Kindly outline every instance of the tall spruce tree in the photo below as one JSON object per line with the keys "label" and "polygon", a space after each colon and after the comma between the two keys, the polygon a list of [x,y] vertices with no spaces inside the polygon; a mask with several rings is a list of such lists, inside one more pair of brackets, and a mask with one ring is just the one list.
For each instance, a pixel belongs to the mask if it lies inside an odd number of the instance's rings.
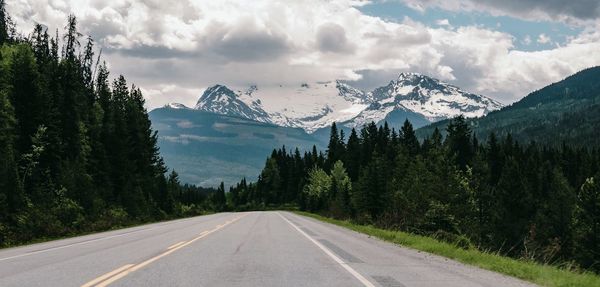
{"label": "tall spruce tree", "polygon": [[6,10],[6,5],[5,0],[0,0],[0,47],[5,43],[9,42],[11,40],[10,38],[11,20],[9,15]]}
{"label": "tall spruce tree", "polygon": [[456,163],[462,170],[466,170],[467,165],[471,164],[471,161],[473,157],[472,132],[465,119],[464,116],[460,115],[452,120],[447,127],[447,132],[446,143],[451,154],[455,156]]}

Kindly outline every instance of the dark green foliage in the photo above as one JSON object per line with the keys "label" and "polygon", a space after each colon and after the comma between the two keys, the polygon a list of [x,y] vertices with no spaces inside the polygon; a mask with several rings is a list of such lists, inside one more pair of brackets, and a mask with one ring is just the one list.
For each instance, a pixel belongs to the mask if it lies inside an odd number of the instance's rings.
{"label": "dark green foliage", "polygon": [[399,133],[385,124],[379,128],[374,124],[367,125],[358,132],[352,131],[345,145],[336,127],[332,128],[328,152],[325,158],[316,149],[301,156],[282,149],[273,151],[256,185],[248,184],[244,181],[231,189],[236,198],[232,207],[238,209],[256,209],[294,204],[303,209],[328,215],[431,236],[465,248],[479,248],[548,263],[576,263],[582,267],[596,270],[600,262],[599,243],[600,188],[592,176],[599,172],[600,151],[596,149],[574,149],[567,146],[547,147],[533,143],[523,146],[508,135],[499,138],[492,133],[483,145],[473,134],[466,120],[459,116],[448,125],[445,140],[438,129],[421,143],[417,141],[410,123],[405,122]]}
{"label": "dark green foliage", "polygon": [[585,266],[591,266],[596,272],[600,271],[600,266],[598,258],[600,255],[600,184],[598,180],[600,177],[600,173],[595,176],[588,178],[582,186],[578,198],[575,220],[575,237],[574,241],[575,247],[575,255],[578,261]]}
{"label": "dark green foliage", "polygon": [[14,30],[13,26],[11,19],[6,10],[5,5],[5,0],[0,0],[0,46],[2,46],[2,44],[11,42],[13,40],[12,37],[14,33],[12,30]]}
{"label": "dark green foliage", "polygon": [[109,73],[104,64],[100,66],[95,80],[92,73],[95,68],[93,41],[89,40],[82,50],[79,43],[75,16],[69,17],[60,56],[58,35],[51,39],[42,26],[37,25],[30,39],[16,39],[10,30],[12,25],[4,8],[4,1],[0,1],[0,247],[29,241],[38,238],[54,237],[110,228],[120,225],[201,213],[211,208],[206,199],[214,193],[219,211],[225,208],[225,198],[223,185],[218,191],[181,185],[174,171],[167,179],[165,167],[157,147],[157,134],[152,130],[141,91],[134,86],[129,87],[123,76],[118,77],[111,87],[109,83]]}
{"label": "dark green foliage", "polygon": [[217,190],[218,191],[214,193],[212,197],[212,202],[216,211],[224,211],[226,208],[226,199],[224,183],[222,182],[219,186]]}
{"label": "dark green foliage", "polygon": [[451,153],[455,158],[456,163],[461,169],[465,170],[468,165],[470,165],[473,155],[473,148],[471,142],[471,138],[472,134],[470,128],[466,122],[464,116],[460,115],[448,124],[447,129],[446,127],[447,132],[446,143]]}

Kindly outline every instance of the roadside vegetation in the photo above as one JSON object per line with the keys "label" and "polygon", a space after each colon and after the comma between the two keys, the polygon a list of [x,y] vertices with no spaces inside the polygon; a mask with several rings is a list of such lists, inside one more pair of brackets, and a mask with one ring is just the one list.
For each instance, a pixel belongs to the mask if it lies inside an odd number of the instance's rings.
{"label": "roadside vegetation", "polygon": [[0,0],[0,247],[4,247],[132,225],[199,214],[223,208],[225,199],[224,188],[217,189],[181,185],[175,172],[168,174],[157,145],[157,134],[152,130],[141,91],[137,86],[128,84],[123,76],[117,76],[111,83],[108,68],[99,58],[92,39],[85,39],[78,31],[76,18],[70,15],[63,35],[53,34],[41,25],[37,25],[32,33],[26,36],[16,34],[16,29],[5,9],[5,0]]}
{"label": "roadside vegetation", "polygon": [[369,225],[357,224],[347,220],[338,220],[307,212],[295,211],[295,213],[340,226],[390,242],[403,246],[449,258],[460,262],[521,279],[544,286],[556,287],[577,286],[585,287],[594,286],[600,286],[600,276],[591,272],[581,272],[544,264],[529,260],[509,258],[495,253],[481,251],[473,247],[467,247],[438,240],[434,238],[397,231],[383,229]]}

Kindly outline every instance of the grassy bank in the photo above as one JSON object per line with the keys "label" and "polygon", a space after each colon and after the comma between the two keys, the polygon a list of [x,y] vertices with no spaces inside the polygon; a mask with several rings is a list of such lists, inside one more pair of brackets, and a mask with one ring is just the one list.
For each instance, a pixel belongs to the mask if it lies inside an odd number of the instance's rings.
{"label": "grassy bank", "polygon": [[294,211],[295,213],[347,228],[362,233],[390,242],[415,249],[442,256],[464,263],[518,278],[544,286],[582,286],[580,287],[600,286],[600,276],[590,273],[579,273],[533,262],[514,259],[490,253],[486,253],[475,249],[462,249],[454,245],[442,242],[429,237],[421,236],[398,231],[386,230],[366,225],[360,225],[347,221],[333,219],[310,213]]}

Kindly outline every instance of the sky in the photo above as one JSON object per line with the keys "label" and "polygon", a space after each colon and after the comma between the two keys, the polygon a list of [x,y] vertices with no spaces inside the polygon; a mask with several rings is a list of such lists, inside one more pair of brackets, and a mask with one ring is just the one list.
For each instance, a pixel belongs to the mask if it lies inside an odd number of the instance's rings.
{"label": "sky", "polygon": [[180,0],[176,1],[150,0],[7,0],[7,8],[22,35],[28,35],[36,23],[44,24],[52,31],[63,30],[69,13],[78,17],[80,33],[94,39],[114,78],[121,73],[131,82],[142,88],[149,110],[175,101],[192,107],[205,88],[219,83],[234,87],[289,85],[340,79],[366,91],[384,85],[397,77],[400,72],[419,72],[458,86],[470,92],[479,93],[509,105],[530,93],[585,68],[600,65],[600,0],[403,0],[369,1],[344,0],[230,1]]}

